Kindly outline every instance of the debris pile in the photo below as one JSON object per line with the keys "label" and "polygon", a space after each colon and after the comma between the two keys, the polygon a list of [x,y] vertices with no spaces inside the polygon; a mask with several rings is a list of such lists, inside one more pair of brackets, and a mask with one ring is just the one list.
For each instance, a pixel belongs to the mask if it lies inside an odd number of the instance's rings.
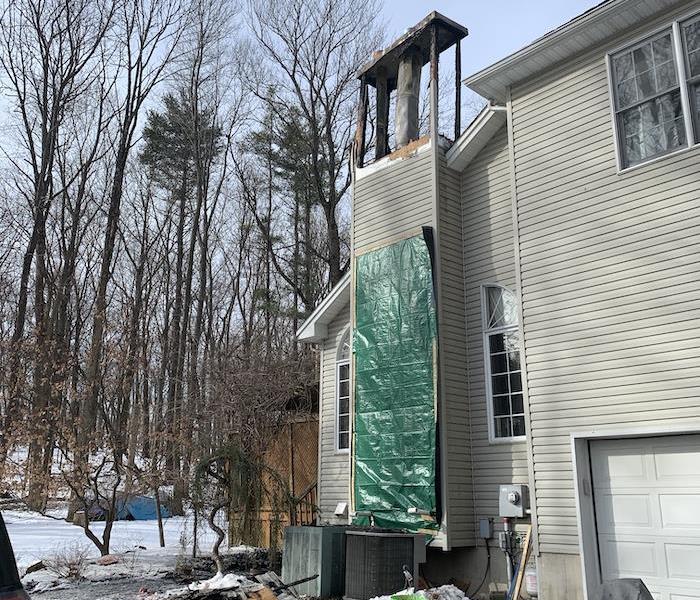
{"label": "debris pile", "polygon": [[[274,562],[279,560],[275,552],[263,548],[241,547],[235,551],[226,553],[221,555],[221,559],[223,563],[224,572],[249,573],[255,573],[266,572],[274,567]],[[195,571],[216,573],[216,565],[212,557],[202,557],[192,558],[188,560],[191,570]]]}
{"label": "debris pile", "polygon": [[398,592],[392,595],[374,597],[370,600],[469,600],[461,589],[453,585],[443,585],[443,586],[421,590],[414,591],[414,588],[409,588]]}
{"label": "debris pile", "polygon": [[279,577],[272,571],[255,576],[248,576],[230,573],[226,574],[218,573],[211,578],[206,580],[193,582],[186,588],[168,592],[161,597],[170,600],[298,600],[299,596],[293,586],[318,576],[287,584],[283,583]]}

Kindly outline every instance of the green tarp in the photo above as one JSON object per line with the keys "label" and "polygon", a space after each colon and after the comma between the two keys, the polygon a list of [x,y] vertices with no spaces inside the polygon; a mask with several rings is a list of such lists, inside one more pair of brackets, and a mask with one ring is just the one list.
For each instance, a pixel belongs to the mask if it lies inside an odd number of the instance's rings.
{"label": "green tarp", "polygon": [[[431,261],[428,247],[422,236],[416,236],[356,257],[354,353],[355,358],[354,443],[353,447],[355,511],[371,512],[378,527],[412,530],[438,528],[434,521],[426,521],[421,515],[407,513],[410,507],[436,515],[436,381],[434,360],[436,349],[436,318]],[[355,519],[358,525],[368,525],[368,516]]]}

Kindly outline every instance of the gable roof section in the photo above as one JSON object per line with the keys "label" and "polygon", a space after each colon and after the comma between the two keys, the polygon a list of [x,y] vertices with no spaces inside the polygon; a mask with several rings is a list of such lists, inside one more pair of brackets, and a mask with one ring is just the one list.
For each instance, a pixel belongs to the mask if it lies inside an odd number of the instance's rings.
{"label": "gable roof section", "polygon": [[683,4],[685,0],[606,0],[534,41],[520,50],[469,77],[464,80],[465,85],[480,95],[495,102],[506,102],[506,88],[511,85],[523,81],[623,32],[665,11]]}
{"label": "gable roof section", "polygon": [[310,343],[320,342],[328,336],[328,326],[332,321],[350,301],[350,273],[346,274],[322,301],[305,321],[297,331],[296,336],[299,341]]}
{"label": "gable roof section", "polygon": [[506,123],[506,110],[502,107],[488,105],[480,112],[452,146],[446,154],[447,166],[456,171],[463,171],[492,137]]}

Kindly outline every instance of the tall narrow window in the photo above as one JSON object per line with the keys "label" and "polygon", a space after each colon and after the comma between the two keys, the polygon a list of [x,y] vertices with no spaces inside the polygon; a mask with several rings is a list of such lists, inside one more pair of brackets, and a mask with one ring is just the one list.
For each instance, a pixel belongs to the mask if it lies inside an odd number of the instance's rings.
{"label": "tall narrow window", "polygon": [[350,444],[350,361],[351,353],[349,331],[343,336],[338,349],[336,364],[336,447],[337,451],[345,451],[349,450]]}
{"label": "tall narrow window", "polygon": [[488,403],[489,427],[490,438],[496,440],[524,438],[525,434],[525,425],[518,329],[517,311],[515,297],[510,291],[499,286],[485,286],[483,290],[482,307],[484,322],[484,336],[486,384]]}
{"label": "tall narrow window", "polygon": [[700,140],[700,16],[697,16],[689,21],[682,24],[682,29],[686,67],[686,74],[688,82],[688,91],[690,102],[695,135],[696,140]]}
{"label": "tall narrow window", "polygon": [[615,109],[623,167],[627,167],[673,151],[687,145],[683,109],[671,28],[661,33],[612,56],[612,74]]}

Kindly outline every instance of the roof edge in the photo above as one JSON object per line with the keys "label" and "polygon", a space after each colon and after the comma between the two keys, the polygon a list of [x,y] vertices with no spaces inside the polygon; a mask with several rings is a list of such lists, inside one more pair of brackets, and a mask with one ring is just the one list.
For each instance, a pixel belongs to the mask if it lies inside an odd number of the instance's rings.
{"label": "roof edge", "polygon": [[446,154],[447,167],[457,171],[463,171],[476,156],[486,143],[490,140],[506,121],[506,115],[504,107],[490,105],[486,105],[450,148]]}
{"label": "roof edge", "polygon": [[579,29],[587,27],[591,24],[607,18],[609,13],[621,10],[628,4],[635,2],[635,0],[606,0],[594,6],[538,38],[515,52],[469,76],[463,80],[464,85],[481,95],[484,95],[483,90],[485,81],[496,74],[503,72],[541,52],[545,48],[556,44]]}
{"label": "roof edge", "polygon": [[[314,310],[299,328],[296,332],[296,336],[297,340],[308,343],[313,343],[321,341],[327,337],[327,325],[334,318],[349,299],[349,295],[350,273],[348,271]],[[343,297],[347,295],[347,299]]]}

